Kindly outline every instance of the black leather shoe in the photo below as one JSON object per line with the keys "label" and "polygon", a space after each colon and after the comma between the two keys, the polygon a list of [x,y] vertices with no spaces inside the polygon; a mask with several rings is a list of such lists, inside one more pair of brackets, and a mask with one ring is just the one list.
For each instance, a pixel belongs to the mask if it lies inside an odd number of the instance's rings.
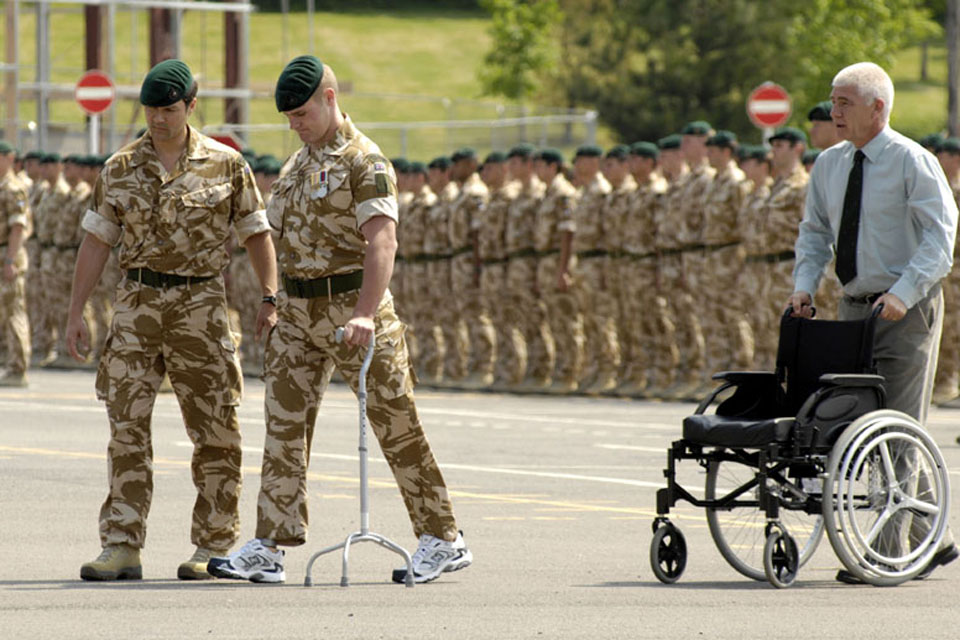
{"label": "black leather shoe", "polygon": [[838,582],[851,585],[861,585],[866,584],[861,579],[844,569],[839,569],[835,577]]}
{"label": "black leather shoe", "polygon": [[955,543],[950,546],[939,550],[932,558],[928,565],[913,579],[918,580],[923,580],[930,576],[935,569],[940,566],[945,566],[960,557],[960,551]]}

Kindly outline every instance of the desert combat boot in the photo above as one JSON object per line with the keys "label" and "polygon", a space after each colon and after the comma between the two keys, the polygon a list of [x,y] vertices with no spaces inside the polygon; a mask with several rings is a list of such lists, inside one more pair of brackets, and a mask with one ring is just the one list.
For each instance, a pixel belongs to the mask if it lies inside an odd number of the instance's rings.
{"label": "desert combat boot", "polygon": [[131,579],[137,580],[142,579],[142,570],[140,558],[140,550],[129,546],[122,545],[109,545],[104,547],[97,559],[82,565],[80,575],[83,580],[100,581]]}

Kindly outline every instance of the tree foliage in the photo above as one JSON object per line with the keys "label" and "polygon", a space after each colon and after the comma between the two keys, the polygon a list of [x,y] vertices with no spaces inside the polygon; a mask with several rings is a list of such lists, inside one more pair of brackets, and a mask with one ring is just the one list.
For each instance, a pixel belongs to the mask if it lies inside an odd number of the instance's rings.
{"label": "tree foliage", "polygon": [[[930,3],[919,0],[654,0],[561,0],[563,15],[556,28],[554,40],[559,63],[554,69],[542,69],[538,75],[546,81],[541,93],[570,105],[594,107],[623,140],[654,139],[677,130],[687,121],[704,118],[718,128],[731,129],[741,134],[755,134],[745,112],[745,100],[752,88],[769,79],[786,87],[794,99],[794,122],[802,122],[810,105],[828,97],[832,76],[845,65],[867,59],[887,67],[897,50],[940,33],[940,28],[931,18]],[[517,5],[509,0],[488,3],[496,20],[498,5]],[[494,33],[494,50],[503,40]],[[497,65],[496,59],[488,58],[488,69]]]}
{"label": "tree foliage", "polygon": [[486,94],[499,95],[523,101],[537,91],[541,80],[553,69],[555,50],[551,43],[560,15],[558,0],[481,0],[482,6],[492,13],[493,22],[490,32],[495,44],[485,56],[485,64],[480,73],[480,81]]}

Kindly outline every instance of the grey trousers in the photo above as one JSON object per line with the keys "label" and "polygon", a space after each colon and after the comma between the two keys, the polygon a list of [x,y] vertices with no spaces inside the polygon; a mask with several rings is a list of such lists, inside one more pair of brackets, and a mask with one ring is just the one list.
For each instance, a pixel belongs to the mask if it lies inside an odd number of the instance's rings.
{"label": "grey trousers", "polygon": [[[878,373],[884,377],[888,408],[900,411],[914,417],[921,425],[925,423],[932,395],[943,322],[943,296],[940,284],[936,284],[923,299],[909,309],[906,315],[899,321],[878,320],[874,342],[874,352]],[[901,477],[913,475],[908,492],[920,499],[929,495],[930,483],[926,473],[919,472],[916,451],[895,451],[897,474]],[[893,526],[899,530],[894,537],[899,539],[881,542],[882,551],[897,555],[903,547],[908,547],[925,536],[930,526],[921,518],[909,518],[910,522],[900,522]],[[857,303],[844,295],[838,307],[839,320],[858,320],[868,317],[873,310],[870,303]],[[940,547],[946,547],[954,542],[949,528]]]}

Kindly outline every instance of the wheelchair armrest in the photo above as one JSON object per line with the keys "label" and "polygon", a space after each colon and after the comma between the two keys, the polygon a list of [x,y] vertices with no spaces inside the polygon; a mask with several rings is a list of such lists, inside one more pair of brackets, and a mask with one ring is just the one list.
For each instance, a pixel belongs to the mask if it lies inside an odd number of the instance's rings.
{"label": "wheelchair armrest", "polygon": [[766,378],[776,379],[776,373],[771,371],[724,371],[712,374],[712,379],[717,380],[724,380],[735,384],[739,384],[762,381]]}
{"label": "wheelchair armrest", "polygon": [[869,374],[824,374],[818,379],[821,383],[833,386],[850,387],[869,387],[880,386],[885,380],[884,376]]}

